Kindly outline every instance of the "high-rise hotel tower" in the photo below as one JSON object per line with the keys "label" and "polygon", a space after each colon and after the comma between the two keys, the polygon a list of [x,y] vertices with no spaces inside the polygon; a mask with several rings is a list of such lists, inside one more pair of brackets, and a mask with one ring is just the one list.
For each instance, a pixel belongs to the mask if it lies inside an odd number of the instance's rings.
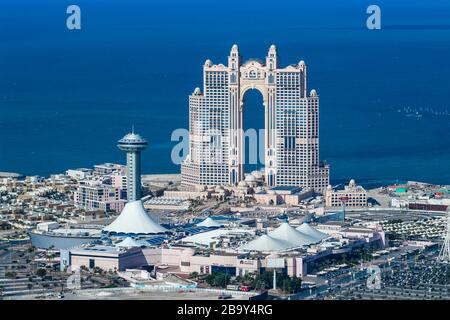
{"label": "high-rise hotel tower", "polygon": [[228,60],[228,65],[214,64],[207,59],[203,67],[203,93],[198,87],[189,97],[190,130],[189,153],[182,165],[182,186],[187,187],[222,185],[233,185],[244,179],[244,146],[243,115],[245,111],[244,96],[247,91],[253,89],[259,90],[263,97],[265,120],[264,142],[265,162],[264,176],[267,186],[291,186],[310,187],[322,193],[329,183],[329,166],[319,161],[319,97],[314,89],[307,95],[306,66],[304,61],[283,68],[279,68],[276,47],[272,44],[264,63],[254,60],[242,62],[237,45],[233,45]]}

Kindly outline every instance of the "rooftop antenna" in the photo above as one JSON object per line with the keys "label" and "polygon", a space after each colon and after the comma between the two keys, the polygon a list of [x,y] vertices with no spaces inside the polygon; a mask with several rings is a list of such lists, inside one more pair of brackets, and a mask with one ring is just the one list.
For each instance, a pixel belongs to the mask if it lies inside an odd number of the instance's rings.
{"label": "rooftop antenna", "polygon": [[447,211],[447,216],[446,233],[438,259],[439,260],[443,262],[450,263],[450,209],[448,210]]}
{"label": "rooftop antenna", "polygon": [[132,134],[134,134],[134,124],[132,124]]}

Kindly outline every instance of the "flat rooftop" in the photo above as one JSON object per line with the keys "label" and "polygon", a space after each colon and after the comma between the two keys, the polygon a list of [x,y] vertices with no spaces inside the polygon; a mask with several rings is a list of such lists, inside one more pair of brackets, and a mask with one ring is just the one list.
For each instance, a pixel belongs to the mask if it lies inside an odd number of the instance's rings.
{"label": "flat rooftop", "polygon": [[97,255],[100,254],[115,255],[119,255],[127,252],[129,250],[120,247],[108,246],[97,245],[93,246],[84,246],[86,247],[81,246],[76,248],[71,249],[72,254],[93,254]]}
{"label": "flat rooftop", "polygon": [[295,186],[275,186],[277,187],[273,187],[269,190],[282,191],[288,191],[301,190],[302,188]]}
{"label": "flat rooftop", "polygon": [[80,228],[74,229],[58,228],[60,229],[54,229],[50,231],[49,230],[49,234],[56,234],[62,236],[86,236],[86,235],[90,236],[94,236],[102,234],[100,229],[84,229]]}

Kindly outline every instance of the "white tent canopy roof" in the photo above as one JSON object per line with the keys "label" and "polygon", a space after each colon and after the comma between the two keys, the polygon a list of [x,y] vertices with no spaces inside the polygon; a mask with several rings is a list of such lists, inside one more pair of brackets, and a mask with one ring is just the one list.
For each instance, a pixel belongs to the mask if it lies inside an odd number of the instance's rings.
{"label": "white tent canopy roof", "polygon": [[128,202],[125,206],[121,213],[110,225],[106,226],[103,230],[107,232],[123,233],[140,234],[150,234],[163,233],[168,230],[161,226],[152,219],[146,211],[141,200],[136,201]]}
{"label": "white tent canopy roof", "polygon": [[286,222],[284,222],[276,229],[270,232],[269,234],[271,237],[285,241],[291,244],[291,247],[300,247],[319,242],[314,238],[297,230]]}
{"label": "white tent canopy roof", "polygon": [[239,248],[240,250],[249,251],[258,251],[262,252],[267,251],[279,251],[287,249],[292,247],[291,243],[278,239],[276,239],[266,234],[264,234],[256,239],[244,245]]}
{"label": "white tent canopy roof", "polygon": [[210,217],[207,217],[206,219],[201,222],[196,224],[197,226],[210,227],[221,227],[222,225]]}
{"label": "white tent canopy roof", "polygon": [[222,236],[232,233],[233,234],[251,234],[251,231],[246,229],[225,229],[221,228],[219,229],[214,229],[209,231],[203,232],[186,237],[180,240],[185,243],[192,243],[196,245],[205,246],[209,246]]}
{"label": "white tent canopy roof", "polygon": [[124,240],[116,244],[116,247],[124,247],[128,248],[135,247],[139,247],[143,246],[143,244],[135,240],[130,237],[126,237]]}
{"label": "white tent canopy roof", "polygon": [[317,242],[318,242],[330,236],[325,233],[321,232],[311,226],[306,222],[305,222],[300,226],[295,229],[317,240]]}

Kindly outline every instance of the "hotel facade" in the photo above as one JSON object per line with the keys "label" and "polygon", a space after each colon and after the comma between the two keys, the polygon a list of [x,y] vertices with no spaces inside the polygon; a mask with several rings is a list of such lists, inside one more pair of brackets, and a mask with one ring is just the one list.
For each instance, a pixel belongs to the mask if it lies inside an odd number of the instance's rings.
{"label": "hotel facade", "polygon": [[329,166],[319,161],[319,97],[314,89],[307,93],[306,78],[306,66],[303,61],[283,68],[279,68],[276,47],[271,45],[264,64],[254,59],[243,63],[237,45],[233,45],[228,60],[228,65],[214,64],[208,59],[203,66],[203,91],[198,88],[189,96],[189,154],[181,165],[182,187],[189,188],[220,185],[234,185],[244,179],[244,170],[245,138],[243,128],[244,97],[248,90],[256,89],[262,94],[265,118],[264,142],[264,155],[265,163],[264,176],[265,184],[270,187],[281,186],[295,186],[312,188],[319,192],[324,192],[329,182]]}
{"label": "hotel facade", "polygon": [[343,206],[357,208],[364,208],[368,206],[368,194],[366,190],[362,186],[356,185],[356,181],[352,179],[344,188],[340,190],[336,190],[329,186],[325,192],[325,203],[326,207],[332,207],[334,208]]}

